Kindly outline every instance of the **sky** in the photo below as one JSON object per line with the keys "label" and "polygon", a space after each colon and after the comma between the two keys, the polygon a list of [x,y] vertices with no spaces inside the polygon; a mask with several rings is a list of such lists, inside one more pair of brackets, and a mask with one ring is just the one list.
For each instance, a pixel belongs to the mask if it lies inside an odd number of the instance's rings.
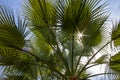
{"label": "sky", "polygon": [[[107,1],[109,5],[108,5],[110,12],[111,12],[110,17],[109,19],[114,22],[118,21],[119,19],[120,21],[120,0],[107,0]],[[19,11],[21,8],[21,4],[23,0],[0,0],[0,5],[4,4],[9,5],[10,8],[13,8],[14,11]],[[94,67],[94,72],[96,72],[97,71]],[[1,71],[0,70],[0,72],[1,72]]]}
{"label": "sky", "polygon": [[111,13],[111,19],[113,20],[120,19],[120,0],[108,0]]}

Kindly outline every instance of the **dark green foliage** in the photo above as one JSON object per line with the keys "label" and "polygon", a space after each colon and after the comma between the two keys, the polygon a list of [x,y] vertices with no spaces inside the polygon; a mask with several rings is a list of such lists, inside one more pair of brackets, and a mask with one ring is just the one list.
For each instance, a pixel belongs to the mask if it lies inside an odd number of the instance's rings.
{"label": "dark green foliage", "polygon": [[115,71],[116,71],[120,72],[120,53],[117,53],[117,54],[111,57],[110,64],[110,68],[114,70]]}

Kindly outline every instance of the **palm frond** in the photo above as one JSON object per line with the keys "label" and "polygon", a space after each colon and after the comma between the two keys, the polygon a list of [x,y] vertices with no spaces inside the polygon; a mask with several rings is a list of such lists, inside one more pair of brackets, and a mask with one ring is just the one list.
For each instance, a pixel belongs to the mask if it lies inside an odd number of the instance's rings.
{"label": "palm frond", "polygon": [[37,68],[36,63],[37,65],[36,60],[37,59],[35,59],[31,56],[30,56],[24,52],[13,48],[6,47],[2,47],[1,49],[0,47],[0,58],[1,56],[0,61],[0,65],[3,66],[3,73],[7,75],[8,74],[12,74],[16,73],[17,74],[18,72],[18,75],[22,73],[24,75],[30,75],[26,77],[32,76],[33,77],[34,75],[34,79],[37,75]]}
{"label": "palm frond", "polygon": [[9,8],[3,5],[0,5],[0,14],[1,12],[0,17],[0,46],[6,46],[13,45],[17,47],[23,47],[25,44],[25,38],[28,34],[28,31],[27,33],[26,28],[27,24],[25,20],[23,21],[21,20],[20,22],[20,19],[18,20],[19,22],[17,26],[16,23],[13,12],[11,9],[7,9]]}
{"label": "palm frond", "polygon": [[18,57],[20,54],[20,52],[11,48],[1,47],[0,48],[0,58],[1,56],[0,61],[0,65],[3,66],[1,65],[5,66],[9,66],[12,65],[17,61]]}
{"label": "palm frond", "polygon": [[[102,38],[100,31],[100,27],[101,28],[108,17],[106,13],[107,11],[105,7],[106,7],[106,3],[101,4],[99,0],[75,0],[77,1],[69,0],[59,0],[58,3],[59,1],[58,5],[60,5],[56,8],[58,19],[61,25],[60,26],[63,32],[70,33],[68,34],[73,34],[73,30],[78,31],[77,29],[79,29],[80,33],[83,33],[83,35],[87,35],[88,36],[83,36],[83,38],[84,42],[82,43],[86,42],[87,45],[90,45],[95,46],[99,44],[101,42]],[[92,39],[95,41],[88,41]],[[94,36],[95,35],[97,36]]]}
{"label": "palm frond", "polygon": [[36,32],[39,32],[41,35],[42,33],[42,35],[46,41],[47,42],[50,44],[53,43],[54,45],[55,40],[55,36],[53,36],[53,25],[55,25],[56,19],[54,13],[55,15],[54,11],[55,13],[54,8],[52,2],[51,2],[47,0],[45,1],[46,0],[39,1],[41,0],[35,0],[34,2],[31,0],[27,1],[29,2],[25,2],[24,6],[25,10],[25,16],[28,16],[28,19],[30,19],[32,23],[32,25],[31,30],[32,30],[35,35],[37,34],[35,33],[34,32],[38,31]]}
{"label": "palm frond", "polygon": [[13,25],[15,28],[16,26],[15,27],[15,22],[14,15],[12,9],[8,9],[9,7],[4,5],[0,5],[0,24],[4,24]]}
{"label": "palm frond", "polygon": [[[104,28],[105,21],[107,21],[108,17],[107,10],[106,8],[107,4],[101,0],[33,0],[27,0],[23,2],[23,16],[17,15],[17,17],[14,17],[14,14],[12,10],[5,6],[0,5],[0,65],[2,65],[4,70],[5,75],[9,76],[5,79],[15,79],[22,78],[32,80],[37,79],[40,75],[42,80],[43,79],[66,79],[64,80],[73,79],[89,79],[89,77],[97,76],[102,74],[91,75],[87,73],[87,69],[94,66],[105,63],[106,61],[107,55],[103,55],[95,61],[94,62],[92,61],[99,52],[101,51],[114,40],[115,45],[119,43],[117,39],[119,39],[119,28],[113,30],[112,35],[112,40],[109,41],[101,46],[98,50],[94,52],[93,48],[97,46],[98,46],[103,39],[102,32]],[[87,63],[82,64],[82,58],[84,57],[88,59],[89,60],[85,62]],[[31,32],[30,37],[32,34],[32,37],[30,38],[26,36]],[[111,62],[119,62],[119,59],[114,61],[114,58],[113,61],[111,59]],[[29,46],[26,45],[28,41],[29,41]],[[30,40],[27,41],[26,43],[26,39],[31,39]],[[79,36],[79,33],[83,35]],[[112,66],[113,70],[115,66]],[[112,63],[110,63],[110,67]]]}
{"label": "palm frond", "polygon": [[99,64],[103,64],[107,63],[108,55],[109,54],[105,54],[103,55],[93,62],[94,63]]}
{"label": "palm frond", "polygon": [[115,46],[119,46],[120,44],[120,21],[119,23],[114,26],[113,24],[112,34],[112,38],[110,39],[114,40],[114,44]]}
{"label": "palm frond", "polygon": [[5,80],[34,80],[32,79],[24,77],[26,76],[21,75],[8,75],[5,77],[0,79]]}
{"label": "palm frond", "polygon": [[120,53],[118,53],[114,55],[111,57],[110,63],[110,67],[112,70],[120,72],[120,67],[119,69],[120,65]]}

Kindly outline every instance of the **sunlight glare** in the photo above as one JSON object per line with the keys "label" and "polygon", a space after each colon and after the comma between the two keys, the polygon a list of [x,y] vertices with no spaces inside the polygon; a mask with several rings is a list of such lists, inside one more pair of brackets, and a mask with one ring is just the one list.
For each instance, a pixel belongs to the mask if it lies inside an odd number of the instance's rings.
{"label": "sunlight glare", "polygon": [[82,38],[83,34],[82,33],[78,33],[78,38]]}

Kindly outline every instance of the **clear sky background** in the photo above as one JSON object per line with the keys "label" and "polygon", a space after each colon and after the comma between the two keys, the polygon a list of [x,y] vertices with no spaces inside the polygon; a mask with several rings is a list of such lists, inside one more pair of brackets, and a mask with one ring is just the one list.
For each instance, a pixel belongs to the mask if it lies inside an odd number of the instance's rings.
{"label": "clear sky background", "polygon": [[[114,22],[120,20],[120,0],[107,0],[109,4],[109,9],[111,13],[110,16],[110,20],[112,20]],[[0,0],[0,5],[3,4],[9,5],[9,7],[13,8],[14,11],[19,11],[21,8],[21,4],[23,0]],[[94,71],[97,71],[95,68]],[[1,74],[1,69],[0,72]],[[95,78],[95,80],[96,80],[96,79]]]}
{"label": "clear sky background", "polygon": [[108,0],[111,13],[110,18],[112,19],[110,20],[117,21],[115,20],[120,20],[120,0]]}

